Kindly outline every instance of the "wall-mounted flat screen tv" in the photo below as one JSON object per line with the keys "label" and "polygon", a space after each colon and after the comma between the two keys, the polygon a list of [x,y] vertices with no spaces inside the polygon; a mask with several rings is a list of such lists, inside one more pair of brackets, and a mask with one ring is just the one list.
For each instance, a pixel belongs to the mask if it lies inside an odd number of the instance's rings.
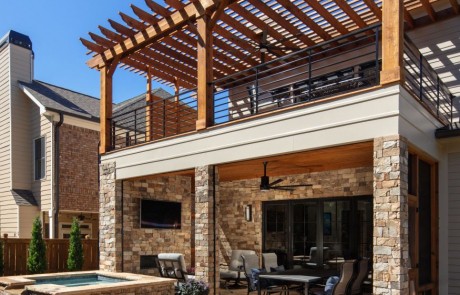
{"label": "wall-mounted flat screen tv", "polygon": [[141,228],[147,228],[170,229],[181,229],[181,203],[165,201],[160,201],[143,199],[141,200],[140,217],[140,224]]}

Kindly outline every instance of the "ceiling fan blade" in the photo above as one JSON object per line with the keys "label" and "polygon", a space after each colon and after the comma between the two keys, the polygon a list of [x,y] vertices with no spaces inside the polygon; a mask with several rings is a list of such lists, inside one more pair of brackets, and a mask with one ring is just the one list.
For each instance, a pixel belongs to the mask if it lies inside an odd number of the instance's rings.
{"label": "ceiling fan blade", "polygon": [[288,188],[303,187],[310,187],[313,185],[311,184],[298,184],[296,185],[291,185],[275,186],[278,188]]}
{"label": "ceiling fan blade", "polygon": [[273,186],[283,181],[283,179],[278,179],[274,181],[269,184],[269,186]]}
{"label": "ceiling fan blade", "polygon": [[289,191],[293,191],[295,189],[293,188],[278,186],[273,186],[275,187],[270,187],[270,189],[277,190]]}

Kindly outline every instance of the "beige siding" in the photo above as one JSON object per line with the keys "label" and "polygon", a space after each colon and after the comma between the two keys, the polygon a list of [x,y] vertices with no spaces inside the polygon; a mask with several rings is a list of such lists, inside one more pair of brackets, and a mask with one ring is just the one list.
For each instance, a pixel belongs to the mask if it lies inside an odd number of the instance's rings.
{"label": "beige siding", "polygon": [[7,46],[0,50],[0,211],[0,225],[1,233],[7,233],[11,236],[15,236],[17,232],[17,209],[18,209],[10,192],[11,188],[11,167],[10,124],[11,126],[10,99],[10,47]]}
{"label": "beige siding", "polygon": [[460,153],[449,154],[448,163],[448,172],[449,210],[449,227],[448,232],[449,240],[448,251],[449,255],[448,259],[449,287],[449,294],[460,294]]}
{"label": "beige siding", "polygon": [[19,234],[20,238],[31,238],[32,227],[34,219],[39,216],[40,216],[40,212],[36,206],[18,206],[19,231]]}
{"label": "beige siding", "polygon": [[31,82],[31,51],[27,49],[10,44],[11,80],[11,98],[12,147],[12,164],[14,168],[12,171],[12,186],[17,189],[31,189],[32,171],[32,145],[30,129],[30,123],[29,116],[32,103],[19,87],[18,81]]}
{"label": "beige siding", "polygon": [[52,148],[53,132],[52,123],[50,119],[44,115],[40,115],[38,106],[34,105],[30,109],[31,127],[32,125],[30,145],[32,147],[33,138],[34,139],[41,137],[45,137],[46,144],[45,147],[46,171],[46,175],[44,179],[35,181],[33,174],[33,164],[30,169],[32,176],[32,191],[38,202],[40,210],[45,211],[51,209],[52,179],[52,154],[53,156]]}

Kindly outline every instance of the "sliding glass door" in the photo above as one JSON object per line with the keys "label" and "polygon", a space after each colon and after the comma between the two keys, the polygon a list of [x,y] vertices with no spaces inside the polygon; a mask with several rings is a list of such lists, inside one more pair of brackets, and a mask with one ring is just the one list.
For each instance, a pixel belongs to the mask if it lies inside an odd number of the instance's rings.
{"label": "sliding glass door", "polygon": [[336,198],[264,202],[263,207],[263,251],[281,253],[284,257],[278,261],[288,267],[319,268],[337,268],[347,259],[362,257],[372,258],[372,197],[367,197],[349,198]]}

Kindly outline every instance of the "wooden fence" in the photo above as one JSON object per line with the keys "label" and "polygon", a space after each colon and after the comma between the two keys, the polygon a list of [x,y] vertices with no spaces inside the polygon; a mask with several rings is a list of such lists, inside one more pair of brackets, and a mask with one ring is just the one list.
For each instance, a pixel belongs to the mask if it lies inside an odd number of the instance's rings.
{"label": "wooden fence", "polygon": [[[7,276],[27,274],[27,267],[26,269],[30,239],[22,239],[8,238],[6,239],[0,239],[2,241],[4,249],[4,275]],[[69,239],[45,239],[46,247],[46,254],[48,265],[47,272],[50,273],[67,271],[66,263],[68,257]],[[86,240],[82,240],[84,259],[83,270],[95,270],[99,268],[99,261],[98,240]]]}

